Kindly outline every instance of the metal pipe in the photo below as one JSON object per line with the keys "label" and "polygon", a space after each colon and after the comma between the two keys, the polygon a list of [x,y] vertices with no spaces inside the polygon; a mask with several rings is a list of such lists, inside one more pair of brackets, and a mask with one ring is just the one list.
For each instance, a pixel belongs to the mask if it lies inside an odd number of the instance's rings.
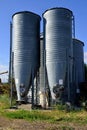
{"label": "metal pipe", "polygon": [[10,84],[11,88],[11,97],[10,106],[12,106],[12,102],[13,94],[13,62],[14,52],[12,52],[11,57],[11,80]]}
{"label": "metal pipe", "polygon": [[72,37],[75,38],[75,16],[73,14],[72,19]]}
{"label": "metal pipe", "polygon": [[32,109],[34,109],[34,73],[32,69]]}
{"label": "metal pipe", "polygon": [[67,80],[68,84],[67,82],[68,86],[68,101],[70,101],[70,77],[69,79],[70,73],[69,68],[70,70],[69,66],[70,62],[69,61],[69,55],[67,50]]}
{"label": "metal pipe", "polygon": [[8,81],[10,84],[11,80],[11,61],[12,49],[12,23],[10,21],[10,51],[9,64],[9,81]]}
{"label": "metal pipe", "polygon": [[10,99],[10,107],[12,107],[12,100],[13,92],[12,94],[13,90],[13,59],[12,46],[12,23],[10,21],[10,55],[9,68],[9,81],[11,90],[10,95],[11,96]]}
{"label": "metal pipe", "polygon": [[0,75],[7,73],[9,72],[7,71],[3,72],[1,72]]}
{"label": "metal pipe", "polygon": [[36,105],[38,105],[38,73],[37,71],[36,78]]}
{"label": "metal pipe", "polygon": [[44,50],[44,108],[46,108],[46,50]]}

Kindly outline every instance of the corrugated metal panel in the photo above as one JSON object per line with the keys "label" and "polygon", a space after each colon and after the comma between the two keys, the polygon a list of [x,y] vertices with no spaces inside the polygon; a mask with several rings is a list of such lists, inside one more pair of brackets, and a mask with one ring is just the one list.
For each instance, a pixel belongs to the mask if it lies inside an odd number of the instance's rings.
{"label": "corrugated metal panel", "polygon": [[13,17],[13,40],[12,40],[14,56],[14,73],[16,86],[17,92],[18,100],[21,100],[20,87],[21,83],[24,87],[24,95],[22,96],[26,96],[27,93],[29,88],[31,76],[32,71],[34,71],[35,74],[35,72],[39,66],[39,49],[40,42],[39,44],[40,37],[39,39],[40,31],[40,16],[37,15],[31,12],[23,11],[25,12],[19,12],[14,14]]}
{"label": "corrugated metal panel", "polygon": [[73,51],[74,61],[75,71],[75,75],[76,79],[75,77],[76,82],[75,80],[77,86],[79,83],[84,81],[84,60],[83,49],[84,43],[82,41],[75,39],[73,39]]}
{"label": "corrugated metal panel", "polygon": [[44,38],[46,49],[46,65],[48,80],[51,92],[52,98],[55,99],[53,91],[53,87],[55,84],[59,84],[59,83],[62,78],[63,82],[63,85],[65,85],[65,80],[67,75],[66,74],[68,70],[67,69],[67,63],[68,65],[70,61],[68,60],[70,55],[71,57],[72,55],[72,51],[71,47],[72,41],[72,12],[70,10],[63,8],[55,8],[45,11],[45,13],[43,14],[44,22],[44,32],[45,40]]}
{"label": "corrugated metal panel", "polygon": [[45,46],[43,40],[43,36],[41,36],[40,39],[40,66],[44,66],[44,54]]}
{"label": "corrugated metal panel", "polygon": [[45,68],[44,63],[44,52],[45,48],[43,40],[43,36],[41,36],[40,41],[40,91],[44,92],[45,90],[44,85],[45,87],[45,76],[44,78],[45,74],[44,66]]}

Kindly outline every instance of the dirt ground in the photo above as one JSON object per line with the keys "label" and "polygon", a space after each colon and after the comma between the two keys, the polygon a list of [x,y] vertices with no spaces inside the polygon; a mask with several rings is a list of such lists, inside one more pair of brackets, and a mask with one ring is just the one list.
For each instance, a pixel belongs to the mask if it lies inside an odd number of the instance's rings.
{"label": "dirt ground", "polygon": [[[76,124],[71,124],[73,123],[67,124],[68,123],[64,124],[56,123],[57,124],[43,122],[39,122],[33,121],[35,122],[30,122],[25,120],[19,119],[9,119],[4,117],[0,117],[0,130],[87,130],[87,125],[84,126],[80,125],[79,126]],[[66,127],[67,125],[67,129]]]}

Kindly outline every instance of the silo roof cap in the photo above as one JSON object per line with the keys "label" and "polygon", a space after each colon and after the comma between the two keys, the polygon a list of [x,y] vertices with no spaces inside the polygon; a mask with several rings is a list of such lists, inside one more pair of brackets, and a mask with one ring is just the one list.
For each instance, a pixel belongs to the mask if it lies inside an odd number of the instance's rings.
{"label": "silo roof cap", "polygon": [[21,12],[17,12],[12,15],[12,19],[16,14],[22,14],[20,13],[24,14],[22,13],[27,14],[28,14],[28,13],[36,16],[39,17],[40,21],[41,19],[41,17],[39,15],[29,11],[19,11]]}
{"label": "silo roof cap", "polygon": [[84,42],[83,42],[80,40],[73,38],[73,41],[75,41],[82,44],[84,47]]}
{"label": "silo roof cap", "polygon": [[66,8],[62,7],[53,7],[55,8],[50,8],[45,11],[42,15],[42,16],[48,11],[58,9],[63,9],[68,11],[72,14],[70,15],[73,15],[73,12],[70,10]]}

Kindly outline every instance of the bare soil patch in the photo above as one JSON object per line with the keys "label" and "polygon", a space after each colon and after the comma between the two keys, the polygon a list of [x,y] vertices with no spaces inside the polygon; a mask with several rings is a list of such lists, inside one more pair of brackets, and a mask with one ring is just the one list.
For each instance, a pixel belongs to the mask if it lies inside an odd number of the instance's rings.
{"label": "bare soil patch", "polygon": [[87,130],[87,125],[79,125],[71,123],[67,124],[68,123],[60,124],[59,122],[57,123],[52,123],[36,121],[32,122],[21,119],[9,119],[4,117],[0,117],[0,130]]}

